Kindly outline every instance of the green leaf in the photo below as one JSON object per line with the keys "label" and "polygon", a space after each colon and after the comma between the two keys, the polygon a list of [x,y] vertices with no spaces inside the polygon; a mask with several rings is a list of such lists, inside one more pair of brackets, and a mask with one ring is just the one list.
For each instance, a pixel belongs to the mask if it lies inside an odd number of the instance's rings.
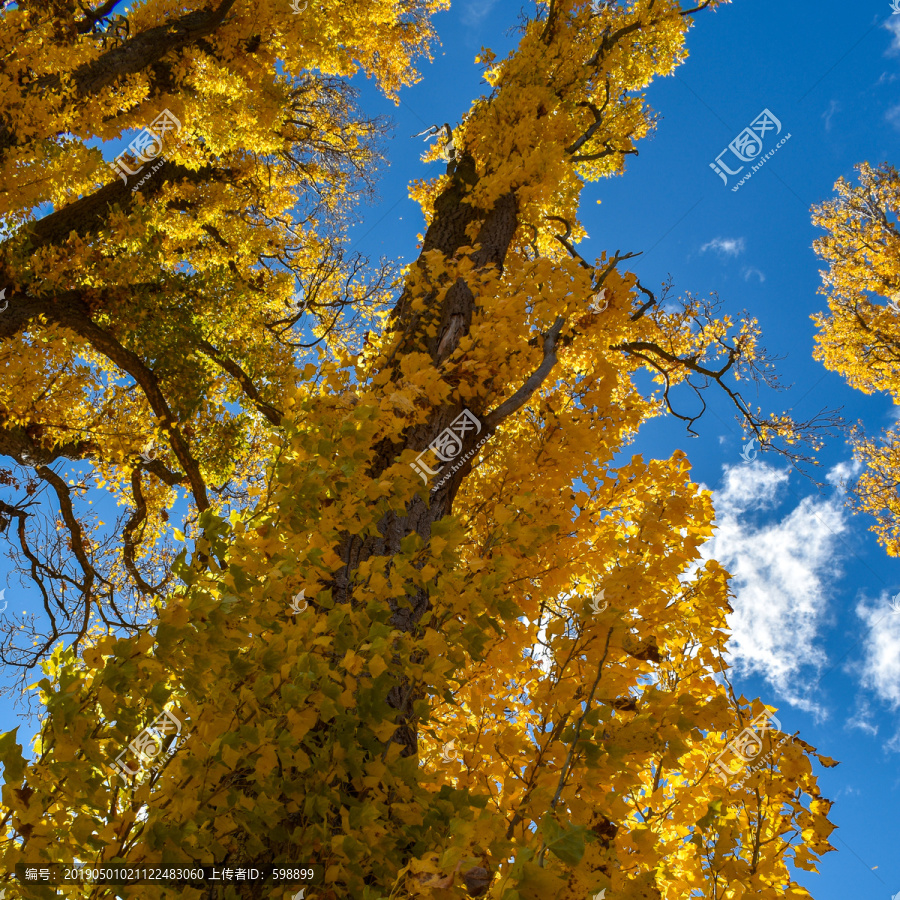
{"label": "green leaf", "polygon": [[717,800],[712,802],[708,805],[707,812],[703,817],[698,820],[696,824],[702,831],[706,831],[715,821],[721,815],[722,807],[722,800]]}
{"label": "green leaf", "polygon": [[255,578],[249,577],[243,568],[232,563],[229,567],[229,573],[231,576],[236,590],[239,594],[243,594],[253,586],[255,582]]}
{"label": "green leaf", "polygon": [[584,855],[586,826],[575,826],[565,829],[556,822],[551,813],[546,813],[542,820],[541,829],[548,850],[562,861],[571,865],[577,865]]}

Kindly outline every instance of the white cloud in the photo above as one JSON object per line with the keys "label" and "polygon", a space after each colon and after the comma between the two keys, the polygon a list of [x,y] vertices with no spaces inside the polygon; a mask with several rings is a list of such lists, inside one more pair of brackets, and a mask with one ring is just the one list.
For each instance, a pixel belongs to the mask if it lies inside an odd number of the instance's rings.
{"label": "white cloud", "polygon": [[765,274],[755,267],[745,267],[743,273],[745,281],[749,280],[751,276],[756,276],[760,283],[764,283],[766,279]]}
{"label": "white cloud", "polygon": [[471,2],[466,4],[463,11],[462,21],[466,26],[473,27],[479,26],[482,22],[490,13],[499,0],[478,0],[478,2]]}
{"label": "white cloud", "polygon": [[829,789],[829,798],[836,802],[843,796],[856,796],[861,794],[860,789],[850,785],[845,785],[833,792]]}
{"label": "white cloud", "polygon": [[743,464],[724,467],[724,487],[716,493],[716,510],[721,520],[722,514],[729,514],[750,509],[754,507],[763,508],[770,506],[774,503],[780,486],[787,483],[789,476],[789,470],[779,470],[758,461],[752,464]]}
{"label": "white cloud", "polygon": [[777,470],[758,461],[725,467],[724,486],[713,494],[717,518],[717,533],[703,548],[703,557],[717,559],[733,576],[731,585],[734,595],[729,623],[732,633],[728,646],[731,661],[741,673],[763,675],[780,695],[798,707],[818,713],[824,712],[805,696],[803,687],[811,681],[804,668],[821,669],[827,661],[821,646],[820,630],[828,614],[829,583],[839,572],[839,536],[847,529],[843,496],[825,500],[816,495],[803,498],[784,516],[771,515],[760,525],[750,513],[770,509],[785,497],[790,469]]}
{"label": "white cloud", "polygon": [[860,730],[875,737],[878,732],[878,726],[871,723],[872,715],[871,709],[867,703],[861,702],[856,710],[856,714],[844,723],[847,728]]}
{"label": "white cloud", "polygon": [[862,470],[862,463],[855,459],[847,463],[839,463],[829,470],[825,477],[828,482],[845,493],[849,483],[855,480]]}
{"label": "white cloud", "polygon": [[745,248],[745,240],[743,237],[739,238],[723,238],[717,237],[700,247],[700,252],[703,253],[710,249],[722,256],[736,256],[743,252]]}
{"label": "white cloud", "polygon": [[866,630],[863,640],[863,659],[861,671],[862,686],[873,691],[879,699],[890,704],[892,708],[900,707],[900,613],[894,611],[885,597],[876,602],[861,601],[857,606],[856,613],[863,622]]}
{"label": "white cloud", "polygon": [[888,108],[885,114],[885,120],[895,128],[900,130],[900,104]]}
{"label": "white cloud", "polygon": [[821,115],[825,122],[825,128],[826,132],[830,131],[832,118],[840,109],[840,103],[836,100],[831,100],[830,102],[829,109]]}
{"label": "white cloud", "polygon": [[892,42],[886,54],[890,56],[900,54],[900,16],[896,17],[892,15],[882,26],[892,34]]}

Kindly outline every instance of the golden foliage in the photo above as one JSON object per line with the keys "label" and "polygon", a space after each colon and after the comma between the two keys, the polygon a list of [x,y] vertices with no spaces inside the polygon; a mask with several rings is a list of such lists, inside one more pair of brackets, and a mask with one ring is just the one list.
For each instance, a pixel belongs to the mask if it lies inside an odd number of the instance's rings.
{"label": "golden foliage", "polygon": [[[93,438],[89,419],[98,402],[111,406],[109,434],[90,458],[117,490],[131,481],[149,404],[168,466],[191,481],[200,534],[183,546],[150,627],[122,637],[96,622],[80,648],[56,646],[38,688],[47,712],[30,761],[12,732],[0,737],[5,868],[24,860],[317,864],[325,874],[307,898],[471,897],[581,899],[606,887],[616,898],[802,897],[788,864],[808,868],[828,849],[829,825],[810,762],[816,751],[794,736],[766,736],[758,767],[726,785],[711,768],[726,744],[766,708],[731,693],[722,657],[729,576],[713,561],[697,567],[714,518],[709,494],[694,484],[683,452],[658,461],[624,454],[640,425],[670,406],[667,387],[696,377],[753,376],[758,362],[756,324],[712,320],[702,303],[665,313],[614,254],[589,265],[575,249],[583,182],[616,173],[653,123],[639,90],[683,60],[689,18],[677,3],[645,0],[595,13],[585,0],[557,0],[524,25],[519,47],[500,63],[485,51],[493,94],[476,102],[454,134],[455,154],[444,176],[413,186],[429,223],[419,259],[405,270],[396,306],[380,309],[362,347],[325,315],[338,298],[337,273],[311,299],[321,359],[304,367],[290,344],[265,341],[284,320],[290,277],[265,266],[271,244],[300,272],[320,261],[348,186],[337,165],[294,248],[291,198],[313,188],[309,165],[282,159],[275,139],[304,143],[289,112],[294,91],[339,91],[339,83],[291,73],[373,71],[392,92],[409,74],[409,56],[429,38],[427,16],[438,4],[366,3],[338,16],[326,2],[301,24],[273,2],[224,3],[220,28],[154,66],[114,78],[88,104],[76,73],[98,53],[63,13],[45,19],[27,7],[4,24],[44,32],[17,52],[38,56],[58,47],[59,90],[14,106],[13,128],[47,152],[21,165],[83,167],[81,191],[101,168],[95,150],[60,151],[58,132],[108,138],[164,105],[181,117],[192,139],[154,189],[95,228],[69,234],[35,223],[46,242],[35,250],[22,230],[11,237],[5,261],[27,324],[15,340],[46,343],[2,402],[26,426],[54,406],[66,428],[43,434],[41,448]],[[118,776],[112,761],[166,706],[184,723],[189,740],[147,778]],[[465,408],[479,424],[444,485],[424,484],[410,464]],[[182,13],[182,6],[159,1],[128,14],[132,36]],[[205,485],[230,475],[243,489],[240,503],[204,501]],[[793,437],[792,422],[759,420],[731,394],[756,433]],[[200,888],[115,888],[126,896],[200,898]],[[338,140],[338,107],[313,103],[320,130]],[[87,308],[61,321],[51,310],[69,291]],[[114,96],[130,112],[115,126],[102,119]],[[70,896],[112,897],[114,888],[72,886]],[[226,348],[240,358],[245,378],[216,362]],[[661,390],[646,396],[634,376],[649,369]],[[601,284],[610,302],[601,314],[587,306]],[[173,86],[145,103],[153,77]],[[607,605],[596,613],[588,599],[602,589]],[[54,194],[37,187],[27,209]],[[221,896],[258,896],[231,886]],[[309,606],[291,610],[301,590]]]}
{"label": "golden foliage", "polygon": [[[839,372],[851,386],[867,394],[885,392],[900,405],[900,253],[900,235],[897,218],[900,207],[900,174],[887,163],[876,169],[865,163],[858,166],[859,185],[852,185],[841,177],[835,185],[837,197],[814,208],[813,222],[827,232],[814,245],[819,256],[829,263],[820,292],[828,296],[829,315],[821,314],[812,317],[818,329],[814,354],[829,370]],[[896,487],[900,461],[900,433],[895,425],[877,439],[866,436],[860,428],[854,429],[854,452],[865,468],[853,490],[856,508],[876,518],[872,529],[890,556],[900,555],[900,503]]]}

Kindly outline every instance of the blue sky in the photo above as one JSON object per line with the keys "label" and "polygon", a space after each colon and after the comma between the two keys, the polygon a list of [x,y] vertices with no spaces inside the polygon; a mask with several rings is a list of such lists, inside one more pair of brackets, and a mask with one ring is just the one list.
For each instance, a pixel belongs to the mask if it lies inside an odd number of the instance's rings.
{"label": "blue sky", "polygon": [[[689,39],[690,58],[673,76],[653,83],[646,96],[661,118],[658,129],[627,162],[625,176],[587,186],[581,215],[590,237],[578,248],[588,260],[612,250],[645,252],[629,266],[655,292],[671,274],[676,294],[718,295],[724,313],[737,317],[745,310],[760,321],[765,348],[776,357],[784,391],[745,395],[770,411],[790,410],[797,419],[809,418],[824,407],[842,407],[843,418],[879,432],[897,415],[888,397],[864,397],[813,360],[813,313],[827,308],[812,243],[819,233],[810,222],[810,206],[831,197],[838,176],[853,179],[856,162],[900,164],[900,15],[893,16],[889,0],[847,4],[739,0],[715,12],[698,15]],[[661,458],[679,447],[689,454],[696,480],[714,490],[719,532],[707,550],[735,575],[732,655],[735,691],[777,707],[783,730],[800,736],[842,765],[818,772],[823,795],[835,801],[830,817],[838,827],[830,839],[839,852],[825,855],[818,874],[800,872],[797,878],[819,900],[855,897],[889,898],[900,891],[897,814],[900,795],[900,614],[893,613],[888,600],[900,592],[900,566],[878,547],[865,519],[847,510],[839,481],[854,474],[850,449],[843,436],[831,437],[819,453],[818,488],[770,452],[745,463],[742,434],[731,407],[708,392],[709,409],[692,439],[675,419],[655,420],[628,451]],[[435,19],[442,42],[419,84],[403,92],[396,108],[363,83],[363,108],[389,114],[396,124],[379,186],[380,198],[354,233],[355,250],[412,261],[424,220],[406,192],[409,179],[437,174],[439,164],[422,164],[423,142],[412,135],[435,123],[457,123],[474,98],[487,90],[473,59],[483,45],[502,55],[511,45],[518,0],[462,1]],[[766,108],[782,123],[777,140],[765,135],[764,153],[789,133],[791,138],[735,193],[722,182],[709,165]]]}
{"label": "blue sky", "polygon": [[[661,117],[658,129],[627,162],[625,177],[591,184],[584,191],[582,217],[590,236],[579,248],[588,259],[613,250],[645,252],[629,266],[655,292],[670,274],[676,294],[719,295],[724,312],[737,317],[744,309],[759,319],[767,349],[777,357],[786,391],[758,399],[766,408],[808,418],[821,408],[843,406],[844,417],[877,432],[896,417],[888,397],[863,397],[813,360],[813,313],[824,309],[809,206],[830,197],[837,177],[853,178],[854,163],[900,162],[900,15],[893,16],[889,0],[867,0],[853,4],[737,0],[717,12],[700,14],[689,37],[690,58],[673,76],[653,83],[646,96]],[[900,592],[900,566],[878,547],[864,518],[850,516],[837,481],[853,472],[849,447],[841,436],[829,440],[819,455],[821,491],[769,453],[747,463],[741,458],[742,434],[730,407],[710,391],[710,408],[692,439],[674,419],[651,422],[630,451],[661,458],[683,448],[693,464],[695,479],[715,491],[720,530],[708,552],[734,573],[733,659],[735,691],[776,706],[782,725],[843,764],[820,772],[820,790],[836,802],[830,817],[839,827],[831,838],[838,851],[823,858],[819,875],[800,873],[798,878],[818,900],[865,896],[887,900],[900,890],[897,816],[900,782],[900,616],[892,613],[887,600]],[[439,165],[420,162],[425,143],[410,136],[435,123],[456,122],[486,87],[473,58],[483,44],[501,55],[510,47],[520,0],[463,0],[435,19],[442,42],[419,84],[403,91],[396,107],[361,80],[364,110],[391,115],[395,130],[385,149],[390,163],[379,176],[380,201],[367,208],[352,237],[356,251],[412,261],[423,224],[420,209],[407,195],[409,180],[437,174]],[[709,164],[765,108],[777,117],[790,140],[736,193],[728,189]],[[5,698],[0,704],[0,732],[17,725],[16,711]],[[10,589],[11,611],[32,602]]]}

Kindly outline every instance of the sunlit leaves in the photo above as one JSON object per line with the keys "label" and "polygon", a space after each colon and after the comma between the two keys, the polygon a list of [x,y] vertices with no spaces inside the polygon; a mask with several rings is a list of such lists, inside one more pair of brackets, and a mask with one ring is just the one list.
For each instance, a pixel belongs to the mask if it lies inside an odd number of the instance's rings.
{"label": "sunlit leaves", "polygon": [[[875,169],[865,162],[858,167],[859,185],[852,185],[841,177],[835,185],[837,197],[813,208],[813,222],[826,232],[815,243],[815,250],[828,264],[820,291],[828,297],[829,313],[812,317],[818,329],[814,354],[829,370],[839,372],[851,386],[867,394],[884,391],[896,404],[900,399],[900,227],[900,175],[887,163]],[[891,556],[900,554],[896,473],[900,467],[900,440],[895,426],[877,438],[868,437],[858,430],[853,434],[856,455],[866,468],[853,488],[858,508],[876,518],[872,529]]]}
{"label": "sunlit leaves", "polygon": [[[574,249],[588,237],[576,218],[584,181],[616,173],[653,122],[639,91],[683,58],[687,22],[677,4],[641,1],[595,14],[584,0],[553,2],[524,24],[519,48],[490,70],[493,96],[477,101],[453,133],[460,152],[450,172],[413,189],[436,233],[398,285],[379,286],[380,311],[362,345],[327,317],[340,292],[328,229],[342,229],[349,181],[327,153],[347,137],[351,162],[363,163],[364,130],[341,129],[340,85],[311,76],[289,86],[262,63],[280,48],[285,71],[350,72],[368,65],[389,89],[399,84],[412,51],[429,37],[428,6],[381,2],[295,17],[263,0],[236,15],[195,53],[172,50],[169,88],[196,150],[219,174],[192,168],[112,216],[101,231],[17,260],[32,283],[116,285],[90,315],[131,354],[144,353],[175,415],[149,417],[166,465],[187,464],[180,430],[203,478],[238,485],[242,496],[213,501],[188,535],[149,630],[119,639],[93,630],[82,653],[60,650],[47,663],[39,757],[22,764],[12,736],[2,738],[8,835],[28,837],[28,859],[297,863],[299,857],[324,869],[320,899],[474,896],[578,900],[606,888],[618,898],[675,898],[727,884],[773,900],[791,887],[786,830],[794,827],[810,859],[828,850],[825,806],[807,812],[803,796],[819,799],[806,745],[790,739],[741,785],[723,785],[711,762],[754,713],[723,684],[728,575],[699,555],[715,521],[710,496],[695,485],[685,453],[658,460],[627,452],[632,436],[663,407],[639,386],[639,371],[666,376],[635,348],[668,354],[675,383],[688,377],[676,362],[716,360],[733,328],[689,302],[681,313],[645,307],[638,281],[605,252],[590,266]],[[70,332],[46,323],[47,362],[84,418],[95,399],[119,399],[102,459],[110,484],[123,484],[126,457],[143,446],[132,432],[146,403],[103,349],[86,349],[80,384],[69,366]],[[485,437],[446,503],[410,466],[447,409],[473,409]],[[111,762],[167,704],[189,725],[190,738],[151,779],[122,780]],[[289,302],[293,275],[303,280],[315,355],[300,362]],[[224,348],[239,353],[250,383],[267,385],[259,398],[215,357]],[[297,236],[294,202],[313,183],[323,186]],[[17,399],[38,397],[47,374],[23,369]],[[153,3],[134,11],[134,26],[148,28],[165,10]],[[600,278],[611,296],[603,314],[587,308]],[[738,334],[747,362],[755,359],[755,323]],[[12,838],[2,848],[7,868],[26,858]],[[524,400],[503,415],[527,380],[535,382]],[[259,401],[278,407],[277,427]]]}

